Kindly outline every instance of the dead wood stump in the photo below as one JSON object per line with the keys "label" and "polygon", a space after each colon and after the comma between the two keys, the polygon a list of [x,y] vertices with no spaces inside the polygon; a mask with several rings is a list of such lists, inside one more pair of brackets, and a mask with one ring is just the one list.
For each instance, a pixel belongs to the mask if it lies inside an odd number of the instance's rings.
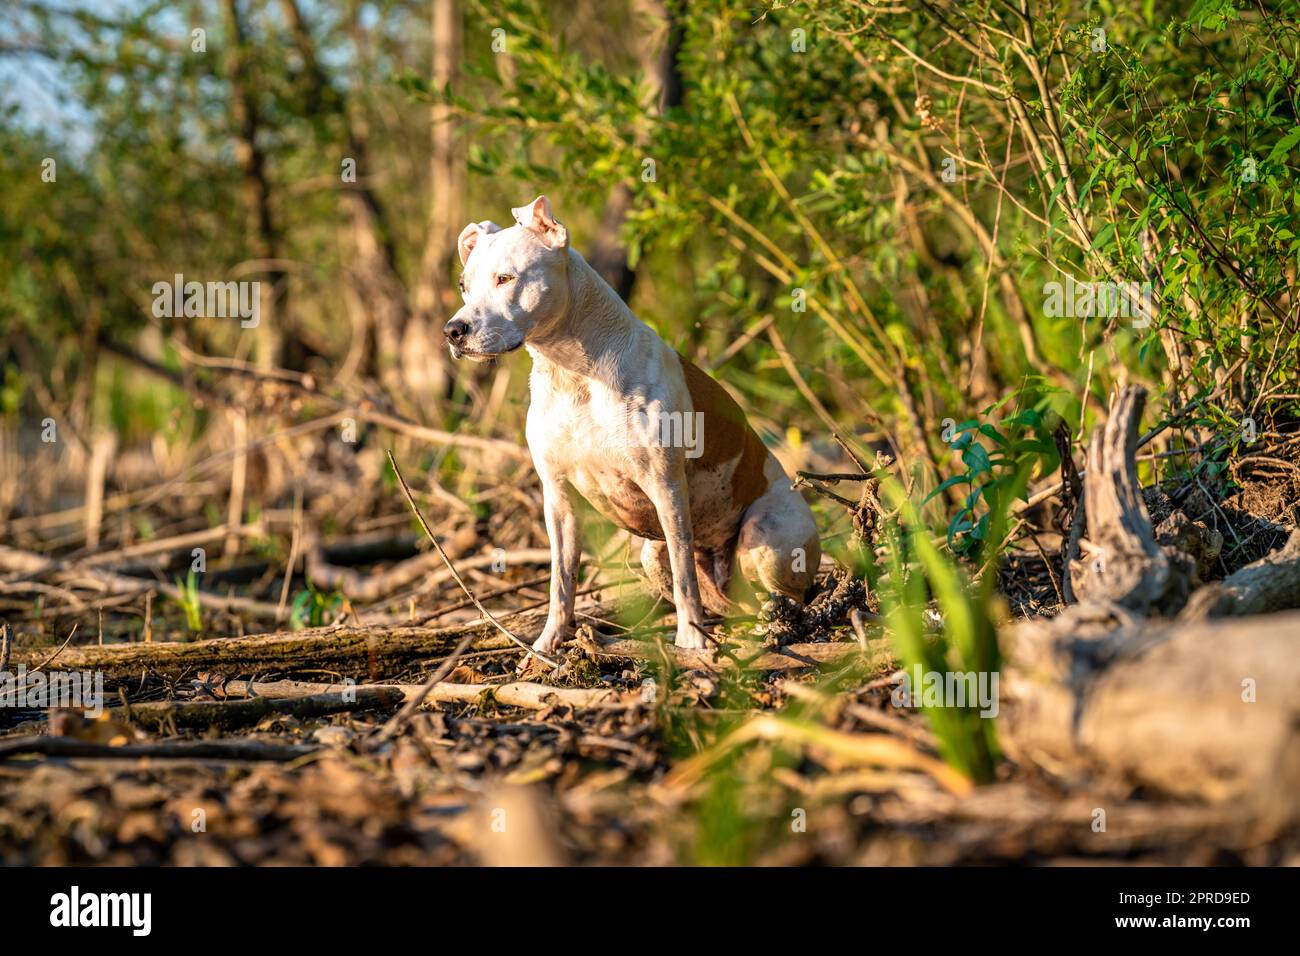
{"label": "dead wood stump", "polygon": [[[1160,548],[1136,481],[1135,450],[1145,391],[1131,386],[1115,397],[1103,434],[1093,440],[1085,485],[1089,554],[1070,568],[1080,601],[1052,620],[1025,622],[1006,635],[1001,736],[1010,755],[1060,777],[1098,776],[1180,799],[1235,807],[1252,825],[1273,832],[1300,819],[1300,612],[1288,609],[1300,607],[1300,534],[1282,550],[1186,597],[1196,578],[1195,560],[1175,546]],[[1165,617],[1187,604],[1181,619]]]}
{"label": "dead wood stump", "polygon": [[1132,611],[1143,612],[1152,607],[1180,606],[1187,593],[1187,578],[1182,563],[1172,562],[1156,540],[1137,478],[1136,453],[1140,419],[1146,400],[1146,390],[1138,386],[1127,386],[1111,403],[1110,415],[1101,433],[1093,435],[1084,485],[1084,500],[1087,519],[1089,554],[1071,564],[1069,571],[1074,592],[1081,601],[1106,599]]}

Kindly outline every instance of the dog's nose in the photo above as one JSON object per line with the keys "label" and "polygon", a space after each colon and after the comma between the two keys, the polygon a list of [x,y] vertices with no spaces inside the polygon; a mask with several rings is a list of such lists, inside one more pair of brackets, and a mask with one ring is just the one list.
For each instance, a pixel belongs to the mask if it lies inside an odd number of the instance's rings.
{"label": "dog's nose", "polygon": [[458,343],[469,333],[469,324],[463,320],[459,319],[452,319],[444,327],[444,334],[448,340],[454,344]]}

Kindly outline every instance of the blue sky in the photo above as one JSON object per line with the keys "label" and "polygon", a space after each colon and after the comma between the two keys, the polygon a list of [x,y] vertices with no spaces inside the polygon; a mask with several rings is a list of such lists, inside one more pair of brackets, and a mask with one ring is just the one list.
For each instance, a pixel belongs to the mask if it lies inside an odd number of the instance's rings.
{"label": "blue sky", "polygon": [[[88,116],[77,101],[62,67],[39,53],[19,51],[0,54],[0,105],[18,105],[18,121],[25,126],[40,128],[57,139],[83,150],[89,147]],[[0,13],[0,49],[23,45],[36,37],[31,17],[21,10],[11,7]],[[85,10],[107,18],[146,6],[141,0],[60,0],[47,6],[70,11]]]}
{"label": "blue sky", "polygon": [[[7,52],[0,55],[0,106],[18,104],[18,122],[25,127],[38,128],[83,155],[91,147],[90,117],[77,100],[65,72],[60,65],[37,53]],[[84,10],[110,20],[132,12],[141,12],[157,7],[157,0],[20,0],[24,5],[43,4],[50,8],[68,11]],[[0,50],[29,43],[35,35],[30,16],[0,0]],[[179,4],[163,11],[151,21],[161,30],[174,30],[178,36],[188,37],[188,10]],[[310,23],[316,21],[323,11],[334,8],[330,0],[304,0],[302,7]],[[379,14],[372,4],[365,4],[361,10],[361,22],[368,27],[374,26]],[[320,55],[327,63],[339,55],[339,51],[323,48]]]}

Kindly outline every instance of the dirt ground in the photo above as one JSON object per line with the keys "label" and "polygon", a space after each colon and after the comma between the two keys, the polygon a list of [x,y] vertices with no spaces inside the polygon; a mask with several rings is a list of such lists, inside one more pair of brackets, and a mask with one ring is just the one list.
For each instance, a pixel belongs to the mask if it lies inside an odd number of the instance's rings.
{"label": "dirt ground", "polygon": [[[1001,763],[996,782],[971,790],[946,772],[924,716],[890,703],[899,675],[875,617],[877,599],[851,578],[824,573],[817,621],[730,621],[722,641],[738,656],[791,625],[801,646],[834,645],[834,653],[812,667],[725,667],[664,667],[665,608],[626,616],[638,583],[589,587],[578,605],[590,639],[570,647],[558,678],[534,662],[527,674],[516,671],[524,655],[511,645],[469,648],[443,680],[476,688],[466,700],[425,705],[382,747],[374,743],[396,706],[309,716],[271,714],[245,726],[145,729],[121,714],[95,724],[34,709],[4,711],[0,746],[52,732],[73,741],[148,744],[213,741],[296,747],[274,759],[232,756],[142,757],[31,753],[0,759],[0,861],[6,864],[417,865],[492,863],[663,864],[952,864],[1094,862],[1275,865],[1300,863],[1300,834],[1259,836],[1222,809],[1171,802],[1124,783]],[[1288,476],[1242,474],[1238,489],[1218,502],[1175,487],[1146,490],[1154,524],[1177,508],[1217,529],[1226,543],[1206,577],[1220,577],[1277,547],[1300,517],[1300,469]],[[108,681],[109,704],[234,700],[234,679],[422,683],[448,658],[445,654],[400,664],[359,663],[351,672],[290,665],[254,673],[213,670]],[[436,590],[386,596],[365,609],[342,607],[321,635],[409,622],[453,628],[478,616],[445,580]],[[1000,585],[1010,617],[1051,616],[1060,605],[1052,563],[1062,541],[1048,537],[1009,554]],[[504,592],[493,613],[533,609],[544,601],[544,569],[531,565],[501,576],[469,575],[482,595]],[[81,645],[114,633],[94,616],[69,612],[19,624],[17,648],[56,653],[58,638],[75,620]],[[543,699],[523,708],[497,700],[497,690],[522,679],[610,693],[596,706]],[[461,553],[473,553],[511,522],[527,526],[531,515],[505,512],[479,523]],[[641,639],[636,654],[593,653],[601,641]],[[354,572],[364,579],[392,566],[392,558],[369,562],[361,551]],[[816,731],[801,737],[771,715],[815,722]],[[239,613],[213,612],[203,638],[232,623]],[[160,611],[158,634],[175,634]],[[865,741],[876,748],[867,758],[853,748]],[[517,537],[536,546],[536,531]]]}

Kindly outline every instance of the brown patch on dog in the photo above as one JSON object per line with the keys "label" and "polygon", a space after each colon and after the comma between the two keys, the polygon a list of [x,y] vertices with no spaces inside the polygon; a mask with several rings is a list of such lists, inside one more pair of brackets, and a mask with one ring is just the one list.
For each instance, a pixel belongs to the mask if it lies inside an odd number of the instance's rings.
{"label": "brown patch on dog", "polygon": [[678,354],[694,410],[703,413],[703,452],[699,457],[687,459],[687,470],[704,469],[735,460],[736,464],[731,477],[732,488],[731,503],[736,510],[744,510],[768,488],[764,470],[768,452],[760,438],[749,425],[742,410],[727,391],[694,363]]}
{"label": "brown patch on dog", "polygon": [[661,540],[665,537],[657,511],[651,501],[637,484],[627,479],[619,479],[616,486],[606,490],[605,497],[610,513],[606,515],[624,528],[644,538]]}

